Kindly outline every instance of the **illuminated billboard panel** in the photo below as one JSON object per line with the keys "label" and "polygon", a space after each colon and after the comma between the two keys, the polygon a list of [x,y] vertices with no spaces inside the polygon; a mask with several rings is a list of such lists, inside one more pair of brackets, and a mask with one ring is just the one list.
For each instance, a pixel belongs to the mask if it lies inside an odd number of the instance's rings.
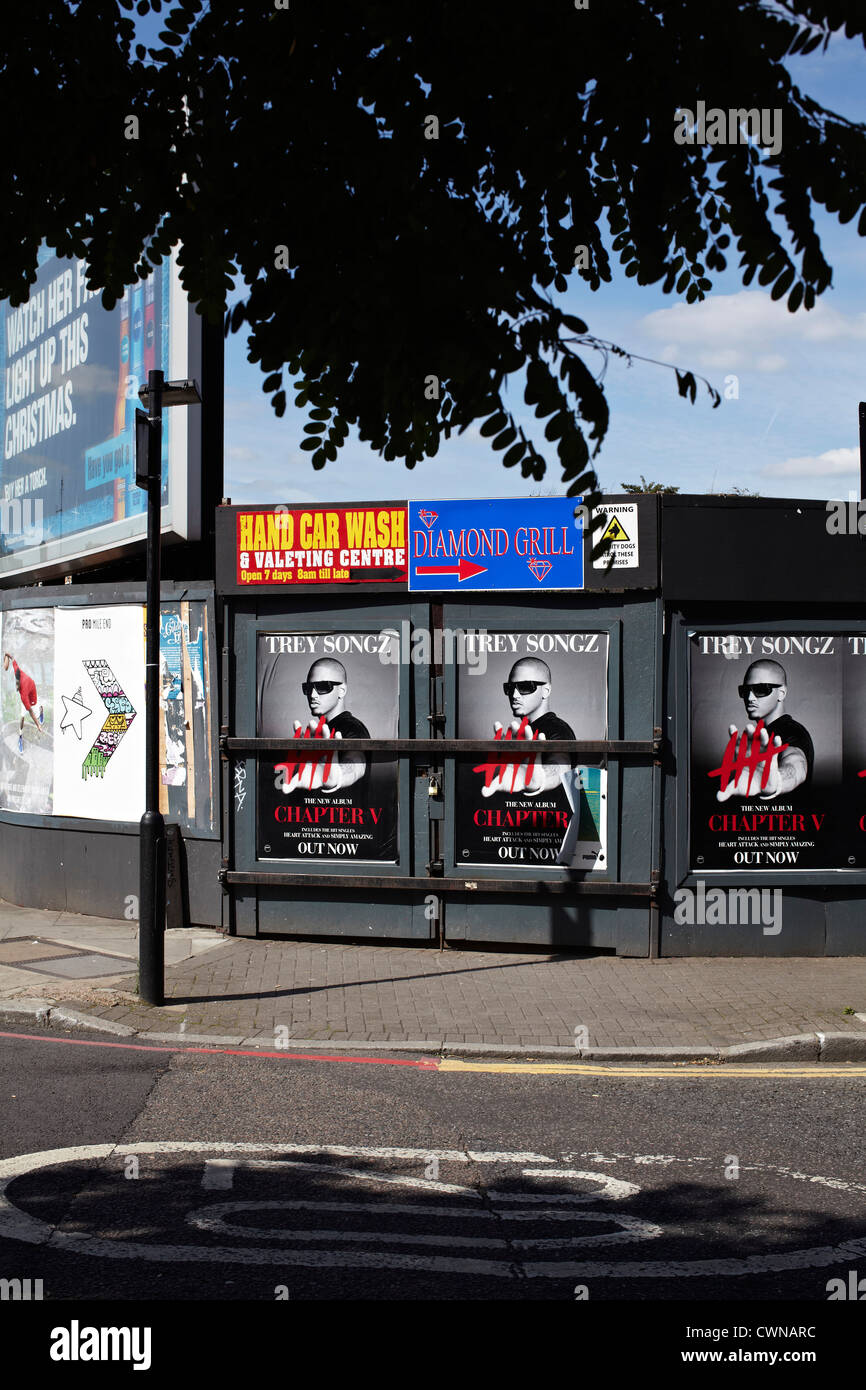
{"label": "illuminated billboard panel", "polygon": [[[85,261],[59,258],[44,247],[28,302],[18,307],[0,302],[0,578],[20,579],[23,571],[39,570],[40,577],[82,567],[145,536],[147,495],[135,485],[134,426],[139,390],[151,369],[162,369],[167,379],[200,377],[200,327],[180,286],[175,257],[155,268],[148,280],[129,287],[113,310],[104,310],[99,293],[87,290]],[[168,538],[198,539],[200,524],[200,410],[176,409],[163,413],[162,529]]]}

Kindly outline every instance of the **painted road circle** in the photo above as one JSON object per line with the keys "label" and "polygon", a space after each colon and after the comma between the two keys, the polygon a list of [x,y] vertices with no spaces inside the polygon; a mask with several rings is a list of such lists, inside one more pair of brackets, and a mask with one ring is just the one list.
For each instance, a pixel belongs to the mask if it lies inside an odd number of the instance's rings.
{"label": "painted road circle", "polygon": [[[542,1279],[686,1279],[793,1272],[851,1262],[866,1254],[866,1233],[834,1245],[780,1248],[730,1258],[604,1258],[607,1248],[656,1243],[695,1244],[695,1237],[660,1225],[643,1211],[624,1210],[630,1202],[646,1208],[648,1198],[664,1198],[632,1180],[633,1173],[678,1167],[696,1176],[719,1171],[719,1158],[587,1153],[551,1157],[531,1152],[495,1152],[423,1148],[165,1141],[55,1149],[0,1160],[0,1236],[66,1253],[118,1260],[344,1268]],[[56,1227],[18,1206],[10,1189],[17,1180],[57,1166],[97,1162],[112,1180],[132,1158],[165,1166],[192,1159],[196,1177],[187,1174],[186,1208],[175,1224],[191,1237],[223,1244],[178,1243],[175,1229],[166,1243],[151,1243]],[[743,1164],[743,1173],[772,1174],[775,1182],[812,1183],[814,1192],[866,1195],[864,1184],[770,1165]],[[136,1185],[109,1186],[109,1191],[129,1199]]]}

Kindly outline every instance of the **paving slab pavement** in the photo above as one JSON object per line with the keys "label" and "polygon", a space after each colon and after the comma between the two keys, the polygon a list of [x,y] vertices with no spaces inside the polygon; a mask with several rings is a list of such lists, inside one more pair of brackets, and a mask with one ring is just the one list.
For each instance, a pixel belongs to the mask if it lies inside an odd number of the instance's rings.
{"label": "paving slab pavement", "polygon": [[0,1014],[41,1016],[41,1022],[70,1022],[70,1017],[117,1035],[210,1040],[277,1048],[374,1046],[460,1053],[546,1054],[604,1060],[724,1056],[729,1060],[866,1060],[866,958],[675,958],[652,961],[601,955],[555,954],[274,939],[230,938],[205,928],[166,932],[166,1005],[154,1010],[137,1000],[137,923],[20,908],[0,901]]}

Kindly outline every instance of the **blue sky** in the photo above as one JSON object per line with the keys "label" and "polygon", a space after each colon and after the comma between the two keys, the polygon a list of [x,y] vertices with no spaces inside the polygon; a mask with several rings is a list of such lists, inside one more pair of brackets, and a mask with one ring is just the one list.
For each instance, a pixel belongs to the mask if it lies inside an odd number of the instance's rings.
{"label": "blue sky", "polygon": [[[734,268],[714,280],[713,291],[703,303],[690,306],[655,287],[640,287],[617,271],[613,282],[593,295],[576,274],[560,303],[586,321],[592,334],[645,356],[671,362],[706,376],[720,392],[734,375],[738,395],[714,409],[703,387],[694,406],[678,396],[673,372],[647,363],[610,360],[604,380],[612,421],[596,466],[603,490],[613,492],[642,475],[696,493],[746,488],[765,495],[811,498],[846,497],[859,486],[858,401],[866,398],[866,239],[856,236],[857,218],[843,227],[817,208],[816,223],[835,279],[811,312],[791,314],[759,287],[744,289]],[[306,415],[291,408],[278,420],[261,390],[261,369],[246,362],[246,334],[234,334],[226,341],[225,492],[235,502],[328,502],[359,499],[526,496],[560,488],[555,453],[548,454],[548,471],[542,485],[504,467],[475,427],[441,445],[437,457],[408,470],[401,461],[387,462],[351,435],[336,462],[315,473],[299,446]],[[857,122],[866,121],[866,52],[860,42],[835,37],[828,50],[787,64],[799,85],[826,107]],[[515,377],[508,400],[520,419],[535,423]],[[588,354],[590,368],[601,370],[601,358]],[[542,433],[535,424],[533,438],[544,453]]]}

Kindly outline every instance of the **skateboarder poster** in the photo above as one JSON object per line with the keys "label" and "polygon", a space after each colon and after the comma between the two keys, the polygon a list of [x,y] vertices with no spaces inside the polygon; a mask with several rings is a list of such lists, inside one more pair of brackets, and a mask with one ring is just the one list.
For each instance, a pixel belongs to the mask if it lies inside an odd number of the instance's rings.
{"label": "skateboarder poster", "polygon": [[96,608],[55,609],[54,741],[55,755],[54,814],[118,821],[139,820],[144,806],[144,638],[143,611],[140,605]]}
{"label": "skateboarder poster", "polygon": [[[606,739],[608,636],[595,632],[467,632],[466,644],[483,644],[487,664],[465,662],[457,668],[457,737],[502,738],[503,754],[486,753],[458,760],[455,820],[455,857],[458,864],[559,865],[587,872],[607,869],[606,831],[607,773],[599,767],[582,764],[576,755],[543,753],[543,744],[550,739]],[[518,743],[523,749],[520,757],[513,750]]]}
{"label": "skateboarder poster", "polygon": [[743,870],[848,868],[843,827],[850,818],[845,804],[851,799],[843,781],[843,667],[851,639],[842,634],[801,632],[793,629],[783,632],[715,634],[692,633],[690,639],[691,695],[691,860],[693,868]]}
{"label": "skateboarder poster", "polygon": [[0,803],[3,809],[34,814],[51,814],[53,807],[53,699],[54,675],[54,609],[35,608],[29,610],[7,611],[2,616],[2,669],[2,737],[0,741]]}
{"label": "skateboarder poster", "polygon": [[[259,634],[257,658],[257,732],[260,737],[286,737],[285,752],[259,759],[257,852],[260,858],[301,860],[319,864],[341,860],[397,863],[398,761],[375,754],[340,752],[341,739],[397,737],[399,708],[399,636],[387,633],[279,633]],[[334,754],[304,752],[304,739],[313,736],[333,738]]]}

